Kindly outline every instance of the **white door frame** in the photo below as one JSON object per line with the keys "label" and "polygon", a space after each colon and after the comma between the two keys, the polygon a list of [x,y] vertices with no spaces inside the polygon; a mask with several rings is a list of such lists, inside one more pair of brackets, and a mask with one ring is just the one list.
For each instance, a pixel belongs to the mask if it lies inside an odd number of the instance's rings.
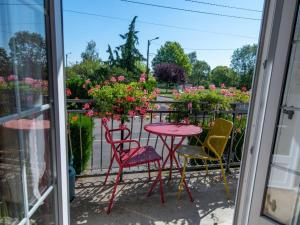
{"label": "white door frame", "polygon": [[290,43],[293,32],[295,13],[298,0],[266,0],[264,10],[259,45],[259,49],[256,68],[253,85],[253,90],[247,128],[247,134],[245,138],[244,153],[242,161],[241,174],[236,202],[236,208],[234,220],[234,225],[244,225],[273,224],[264,217],[261,217],[262,204],[270,157],[271,156],[273,139],[275,131],[279,106],[281,97],[281,91],[285,75],[286,67],[289,57]]}
{"label": "white door frame", "polygon": [[50,104],[54,104],[55,132],[56,166],[55,176],[57,183],[57,190],[55,190],[57,195],[58,219],[57,217],[58,224],[65,225],[69,225],[70,223],[69,200],[68,161],[66,126],[66,106],[65,87],[64,64],[63,25],[62,0],[49,0],[50,4],[50,26],[52,62],[53,85],[54,101]]}

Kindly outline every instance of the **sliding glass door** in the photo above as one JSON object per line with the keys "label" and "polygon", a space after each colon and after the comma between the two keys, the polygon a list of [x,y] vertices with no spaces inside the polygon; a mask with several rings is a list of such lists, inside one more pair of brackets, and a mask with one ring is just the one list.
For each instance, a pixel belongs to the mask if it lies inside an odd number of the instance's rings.
{"label": "sliding glass door", "polygon": [[20,224],[45,225],[58,224],[58,192],[56,170],[55,138],[54,134],[55,120],[53,93],[55,81],[51,66],[52,53],[51,49],[50,30],[49,1],[39,0],[0,0],[0,224]]}

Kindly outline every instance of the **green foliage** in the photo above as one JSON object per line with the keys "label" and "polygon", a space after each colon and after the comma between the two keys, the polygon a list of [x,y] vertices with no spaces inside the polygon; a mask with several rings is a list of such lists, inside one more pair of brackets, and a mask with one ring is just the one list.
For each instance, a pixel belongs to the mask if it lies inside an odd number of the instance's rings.
{"label": "green foliage", "polygon": [[[69,149],[73,157],[73,165],[75,170],[77,174],[79,174],[86,169],[87,165],[92,153],[93,135],[93,130],[94,126],[93,121],[92,119],[86,116],[74,114],[69,114],[69,124],[70,128],[69,141]],[[70,137],[71,135],[71,139],[70,141]]]}
{"label": "green foliage", "polygon": [[91,84],[88,79],[87,81],[78,77],[73,77],[73,78],[66,80],[66,84],[67,88],[71,91],[67,95],[69,99],[89,99],[90,97],[88,94],[88,90],[89,90],[92,84]]}
{"label": "green foliage", "polygon": [[192,72],[190,76],[189,75],[189,80],[194,86],[199,85],[201,85],[208,86],[208,82],[209,76],[211,69],[207,62],[203,61],[196,60],[193,64],[192,68]]}
{"label": "green foliage", "polygon": [[14,69],[18,71],[19,77],[23,75],[28,76],[29,73],[32,78],[38,78],[39,80],[41,73],[44,77],[47,73],[46,44],[45,39],[38,33],[33,33],[26,31],[21,31],[16,33],[10,38],[9,42],[10,54],[10,58],[13,59],[13,63],[16,68]]}
{"label": "green foliage", "polygon": [[138,79],[138,77],[136,76],[131,72],[126,69],[117,66],[103,65],[102,65],[97,72],[106,80],[110,79],[113,76],[124,76],[126,79],[126,81],[133,81]]}
{"label": "green foliage", "polygon": [[99,83],[104,81],[106,79],[105,75],[101,73],[101,69],[103,66],[100,61],[85,60],[81,62],[80,63],[73,65],[66,70],[67,78],[79,77],[85,80],[88,79],[92,80],[91,81]]}
{"label": "green foliage", "polygon": [[231,64],[231,68],[237,73],[240,78],[240,82],[239,85],[240,87],[244,86],[248,89],[250,89],[252,84],[252,78],[254,73],[256,61],[257,45],[258,44],[254,44],[252,45],[246,45],[242,47],[235,50],[232,56]]}
{"label": "green foliage", "polygon": [[7,54],[5,49],[4,48],[0,48],[0,75],[3,76],[3,75],[6,76],[9,74],[10,68],[10,63],[9,58]]}
{"label": "green foliage", "polygon": [[[112,65],[116,65],[120,67],[129,71],[137,76],[143,72],[140,70],[140,66],[138,63],[144,60],[143,56],[137,48],[137,46],[139,43],[137,33],[138,35],[138,31],[136,31],[135,25],[137,17],[136,15],[131,22],[129,26],[128,32],[124,34],[120,34],[120,36],[125,42],[125,43],[117,47],[113,52],[109,44],[107,52],[109,53],[109,64]],[[115,57],[114,55],[115,52]]]}
{"label": "green foliage", "polygon": [[100,61],[99,54],[97,50],[96,49],[96,42],[92,40],[88,42],[86,47],[85,51],[81,53],[81,57],[83,61]]}
{"label": "green foliage", "polygon": [[217,66],[211,71],[210,76],[210,82],[220,87],[222,83],[229,87],[235,87],[238,83],[238,77],[236,73],[230,68],[229,68],[226,66]]}
{"label": "green foliage", "polygon": [[188,56],[185,54],[183,49],[179,43],[177,42],[172,42],[168,41],[162,46],[161,46],[156,55],[152,61],[152,66],[154,70],[156,66],[160,64],[166,63],[175,64],[180,67],[182,67],[185,71],[187,75],[190,75],[192,70],[192,66]]}

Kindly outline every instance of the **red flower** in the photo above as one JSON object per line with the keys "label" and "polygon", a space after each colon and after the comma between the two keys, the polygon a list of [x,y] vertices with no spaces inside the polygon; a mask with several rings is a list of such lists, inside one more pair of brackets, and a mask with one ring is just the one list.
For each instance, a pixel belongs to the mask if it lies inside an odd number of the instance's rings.
{"label": "red flower", "polygon": [[128,86],[127,89],[127,91],[129,91],[133,90],[133,87],[132,86]]}
{"label": "red flower", "polygon": [[135,98],[130,96],[127,96],[126,99],[127,102],[134,102],[135,100]]}

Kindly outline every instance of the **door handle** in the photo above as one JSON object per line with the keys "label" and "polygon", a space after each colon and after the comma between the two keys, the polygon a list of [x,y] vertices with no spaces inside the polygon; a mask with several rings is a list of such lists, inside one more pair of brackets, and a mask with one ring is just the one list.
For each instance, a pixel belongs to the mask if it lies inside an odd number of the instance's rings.
{"label": "door handle", "polygon": [[292,120],[295,113],[295,110],[293,106],[289,107],[284,106],[283,109],[283,113],[288,115],[288,119]]}

